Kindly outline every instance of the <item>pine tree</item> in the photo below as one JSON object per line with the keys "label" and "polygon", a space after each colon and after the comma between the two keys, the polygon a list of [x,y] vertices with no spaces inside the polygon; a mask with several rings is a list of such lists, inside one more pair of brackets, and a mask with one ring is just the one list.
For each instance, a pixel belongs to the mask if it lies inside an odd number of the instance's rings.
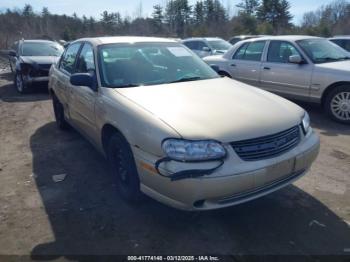
{"label": "pine tree", "polygon": [[243,1],[238,4],[235,6],[242,10],[240,11],[242,12],[249,15],[254,15],[256,12],[259,6],[259,0],[241,0]]}
{"label": "pine tree", "polygon": [[163,9],[161,5],[156,5],[154,6],[153,7],[153,11],[152,15],[153,23],[156,28],[157,31],[162,31],[163,25],[164,16],[163,13]]}
{"label": "pine tree", "polygon": [[291,23],[290,22],[293,17],[290,13],[290,3],[286,0],[263,0],[261,6],[258,8],[257,13],[258,20],[262,23],[266,23],[271,25],[273,29],[274,34],[279,34],[284,31],[290,28]]}

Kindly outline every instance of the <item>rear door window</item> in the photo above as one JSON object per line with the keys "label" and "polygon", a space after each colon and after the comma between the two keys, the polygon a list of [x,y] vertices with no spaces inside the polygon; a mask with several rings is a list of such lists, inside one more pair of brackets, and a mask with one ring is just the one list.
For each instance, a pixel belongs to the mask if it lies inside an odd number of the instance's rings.
{"label": "rear door window", "polygon": [[266,42],[267,41],[258,41],[256,42],[252,42],[243,44],[240,49],[236,52],[233,58],[234,59],[252,61],[261,61],[262,57],[262,56]]}

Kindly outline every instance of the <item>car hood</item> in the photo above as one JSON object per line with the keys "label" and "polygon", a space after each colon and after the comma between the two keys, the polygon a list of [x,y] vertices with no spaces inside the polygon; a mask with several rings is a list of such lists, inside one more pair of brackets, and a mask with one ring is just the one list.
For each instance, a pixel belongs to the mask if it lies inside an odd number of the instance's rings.
{"label": "car hood", "polygon": [[349,72],[350,70],[350,60],[344,60],[346,61],[342,61],[326,63],[316,64],[316,67],[320,69],[333,70],[345,71]]}
{"label": "car hood", "polygon": [[282,98],[267,92],[228,78],[217,78],[215,79],[151,86],[138,87],[134,88],[115,89],[115,91],[120,93],[150,112],[176,130],[183,138],[190,139],[216,139],[223,142],[237,141],[252,138],[273,134],[287,129],[300,124],[304,111],[298,106]]}
{"label": "car hood", "polygon": [[53,64],[57,62],[59,58],[60,57],[50,56],[21,56],[21,59],[23,63],[32,64],[40,64],[38,65],[45,64]]}

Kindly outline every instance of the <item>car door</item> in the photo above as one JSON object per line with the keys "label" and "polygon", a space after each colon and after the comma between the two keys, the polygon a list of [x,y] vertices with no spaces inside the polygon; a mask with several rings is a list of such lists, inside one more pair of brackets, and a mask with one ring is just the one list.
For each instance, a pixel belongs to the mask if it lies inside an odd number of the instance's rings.
{"label": "car door", "polygon": [[229,66],[228,66],[230,73],[233,78],[238,80],[255,86],[259,86],[261,65],[262,63],[262,56],[266,45],[266,41],[256,41],[252,42],[247,42],[242,44],[233,55],[232,59],[229,62]]}
{"label": "car door", "polygon": [[71,103],[71,93],[73,88],[70,82],[70,76],[74,73],[76,61],[77,56],[82,44],[81,42],[77,42],[79,43],[74,43],[69,46],[64,53],[58,66],[58,70],[55,71],[55,75],[52,77],[52,81],[55,81],[54,86],[55,84],[55,91],[56,95],[62,104],[64,108],[66,118],[69,122],[71,124],[75,127],[77,126],[77,117],[71,109],[72,104]]}
{"label": "car door", "polygon": [[[90,138],[92,139],[96,137],[95,118],[95,104],[98,94],[98,92],[90,87],[84,86],[72,86],[70,92],[70,111],[72,116],[82,132]],[[86,42],[81,49],[80,53],[78,55],[75,69],[74,73],[87,73],[95,76],[96,69],[94,57],[94,52],[93,48],[91,44]]]}
{"label": "car door", "polygon": [[[262,65],[261,78],[261,88],[274,92],[287,97],[301,99],[307,99],[309,95],[311,79],[313,69],[313,65],[307,62],[307,61],[302,54],[293,43],[286,41],[271,41],[269,44],[266,60]],[[298,55],[302,57],[303,61],[301,64],[289,63],[289,57],[293,55]]]}

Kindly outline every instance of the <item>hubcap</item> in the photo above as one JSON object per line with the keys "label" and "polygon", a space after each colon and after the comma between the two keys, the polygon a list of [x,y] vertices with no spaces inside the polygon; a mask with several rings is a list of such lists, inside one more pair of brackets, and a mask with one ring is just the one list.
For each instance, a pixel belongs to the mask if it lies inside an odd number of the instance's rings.
{"label": "hubcap", "polygon": [[331,102],[331,109],[334,116],[341,120],[350,120],[350,92],[342,92],[334,96],[334,97]]}
{"label": "hubcap", "polygon": [[21,75],[17,74],[16,79],[16,83],[18,91],[22,92],[23,90],[23,84]]}

